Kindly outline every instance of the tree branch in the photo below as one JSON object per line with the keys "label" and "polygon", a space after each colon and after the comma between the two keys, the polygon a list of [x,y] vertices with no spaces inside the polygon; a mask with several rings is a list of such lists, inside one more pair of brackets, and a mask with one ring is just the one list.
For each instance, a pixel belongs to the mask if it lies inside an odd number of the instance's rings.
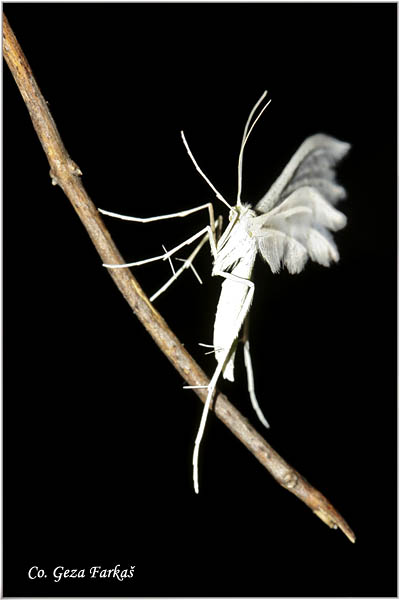
{"label": "tree branch", "polygon": [[[68,155],[46,103],[36,83],[29,65],[6,18],[3,13],[3,53],[27,107],[34,126],[50,165],[50,174],[53,185],[59,185],[69,199],[88,233],[103,262],[109,264],[120,264],[125,262],[118,251],[95,206],[87,194],[80,179],[81,171]],[[340,528],[350,541],[355,542],[355,536],[346,522],[322,494],[313,487],[274,450],[227,399],[223,394],[217,394],[213,409],[216,415],[251,452],[276,480],[279,484],[302,500],[321,519],[331,528]],[[110,275],[137,317],[142,323],[153,339],[187,383],[192,386],[207,386],[209,380],[169,328],[165,321],[150,302],[128,268],[108,270]],[[196,388],[195,392],[204,404],[207,394],[207,390]]]}

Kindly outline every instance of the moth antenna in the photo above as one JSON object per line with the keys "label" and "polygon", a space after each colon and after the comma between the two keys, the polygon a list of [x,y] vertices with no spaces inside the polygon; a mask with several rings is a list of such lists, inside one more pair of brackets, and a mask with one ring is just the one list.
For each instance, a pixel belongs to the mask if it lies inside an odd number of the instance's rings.
{"label": "moth antenna", "polygon": [[238,187],[237,202],[239,205],[241,201],[242,181],[242,170],[243,156],[244,148],[251,133],[255,125],[271,101],[270,99],[262,109],[254,121],[249,130],[249,126],[254,115],[256,111],[260,105],[267,95],[267,91],[265,91],[255,105],[250,113],[245,126],[240,149],[238,163]]}
{"label": "moth antenna", "polygon": [[222,201],[231,211],[233,209],[229,204],[219,192],[203,172],[198,165],[189,147],[184,135],[183,131],[181,131],[181,136],[186,149],[196,169],[199,173],[205,180],[211,188],[215,193],[218,199]]}
{"label": "moth antenna", "polygon": [[252,109],[246,122],[246,123],[243,134],[241,148],[243,147],[245,139],[247,135],[248,128],[251,121],[255,112],[266,96],[268,92],[264,91],[262,95]]}

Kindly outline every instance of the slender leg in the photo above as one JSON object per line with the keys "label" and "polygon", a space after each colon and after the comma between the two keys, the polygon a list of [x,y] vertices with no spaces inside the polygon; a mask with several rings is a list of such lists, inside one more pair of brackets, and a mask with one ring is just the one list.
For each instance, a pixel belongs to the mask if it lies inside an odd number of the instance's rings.
{"label": "slender leg", "polygon": [[[199,494],[198,469],[199,448],[204,432],[208,413],[216,386],[219,377],[231,352],[233,343],[235,342],[238,332],[235,331],[232,336],[232,343],[227,347],[224,355],[218,364],[216,369],[207,387],[208,391],[206,400],[204,406],[198,432],[195,441],[193,457],[193,479],[195,492]],[[254,292],[254,282],[237,276],[231,273],[218,271],[215,274],[227,279],[233,280],[248,286],[249,290],[244,303],[239,313],[237,321],[239,330],[250,308]],[[184,386],[187,387],[203,387],[201,386]]]}
{"label": "slender leg", "polygon": [[193,479],[195,492],[199,494],[198,469],[198,460],[200,443],[203,436],[207,418],[211,402],[217,381],[223,369],[223,363],[219,363],[209,383],[207,397],[205,402],[199,427],[195,441],[192,465],[193,463]]}
{"label": "slender leg", "polygon": [[268,422],[265,418],[257,400],[255,392],[254,380],[252,364],[250,351],[249,336],[249,315],[247,315],[245,322],[243,331],[244,355],[244,361],[246,369],[247,375],[248,385],[248,389],[252,405],[258,417],[261,422],[266,428],[270,427]]}
{"label": "slender leg", "polygon": [[193,260],[192,255],[187,259],[177,258],[175,259],[184,263],[185,263],[185,268],[186,268],[190,267],[193,273],[200,284],[201,286],[203,282],[200,276],[195,268],[193,264]]}
{"label": "slender leg", "polygon": [[193,267],[192,262],[209,238],[208,232],[195,249],[191,254],[184,262],[184,263],[180,269],[174,273],[172,277],[156,292],[150,297],[150,301],[152,302],[164,292],[182,273],[186,269],[190,267],[194,268]]}
{"label": "slender leg", "polygon": [[214,212],[212,203],[208,203],[203,205],[175,213],[168,214],[145,218],[135,217],[123,215],[98,208],[99,212],[105,215],[125,220],[143,223],[146,223],[173,218],[185,217],[189,215],[204,209],[207,208],[209,212],[210,221],[210,225],[214,232]]}
{"label": "slender leg", "polygon": [[[168,261],[170,265],[172,273],[173,273],[174,276],[175,274],[175,270],[172,262],[171,257],[168,257]],[[165,253],[167,253],[167,251],[164,245],[162,245],[162,247]]]}
{"label": "slender leg", "polygon": [[121,264],[102,264],[107,268],[123,268],[135,266],[138,266],[159,260],[166,260],[183,247],[191,243],[197,239],[203,234],[207,232],[210,240],[211,249],[214,257],[216,256],[216,231],[215,226],[220,224],[220,220],[216,221],[214,219],[213,205],[208,203],[197,207],[176,213],[146,218],[133,217],[121,215],[100,209],[98,210],[103,214],[122,219],[136,222],[147,223],[159,220],[187,216],[193,213],[207,208],[209,212],[210,224],[202,230],[165,254],[157,256],[144,260]]}
{"label": "slender leg", "polygon": [[[214,241],[214,251],[213,248],[213,244],[211,243],[211,239],[208,232],[207,233],[195,249],[187,259],[176,259],[181,260],[185,263],[182,266],[161,288],[150,297],[150,301],[152,302],[162,294],[183,272],[186,269],[190,267],[193,271],[201,285],[202,282],[194,267],[192,263],[199,252],[205,243],[210,240],[211,249],[215,257],[216,249],[216,241]],[[215,227],[218,227],[218,231],[219,233],[222,226],[222,217],[220,216],[214,223]]]}
{"label": "slender leg", "polygon": [[160,260],[166,260],[178,251],[183,247],[190,244],[197,239],[203,235],[207,233],[209,238],[210,242],[211,249],[214,257],[216,256],[216,245],[212,229],[209,225],[204,228],[180,244],[174,248],[163,254],[151,258],[124,264],[102,264],[107,268],[123,268],[127,267],[138,266],[152,262]]}
{"label": "slender leg", "polygon": [[199,342],[199,345],[206,348],[211,348],[211,350],[207,352],[203,353],[206,355],[213,354],[215,354],[216,350],[215,346],[211,344],[207,344]]}

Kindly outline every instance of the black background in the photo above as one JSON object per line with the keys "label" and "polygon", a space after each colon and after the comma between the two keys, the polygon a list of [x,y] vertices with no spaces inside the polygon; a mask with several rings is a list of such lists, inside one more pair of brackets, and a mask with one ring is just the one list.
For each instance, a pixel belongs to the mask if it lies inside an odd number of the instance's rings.
{"label": "black background", "polygon": [[[212,414],[209,418],[200,456],[200,496],[193,494],[190,461],[202,406],[148,336],[112,282],[66,197],[49,181],[49,167],[8,67],[4,65],[4,222],[4,596],[396,596],[396,4],[360,4],[6,4],[3,8],[24,50],[70,154],[82,170],[84,186],[98,207],[139,216],[157,215],[196,206],[215,197],[193,168],[178,134],[182,128],[199,163],[221,193],[233,203],[236,190],[236,163],[244,122],[264,88],[273,100],[254,132],[245,153],[243,199],[253,203],[261,197],[306,136],[321,131],[352,143],[352,151],[339,168],[339,178],[349,193],[341,208],[348,217],[348,226],[336,236],[342,261],[328,269],[310,263],[300,276],[273,275],[260,260],[255,269],[256,294],[252,311],[252,344],[257,392],[271,426],[265,438],[336,506],[357,533],[354,546],[339,532],[330,530],[298,500],[278,486],[258,462]],[[198,342],[210,342],[220,281],[209,278],[210,256],[204,249],[196,264],[205,284],[201,287],[189,272],[155,303],[173,330],[209,375],[215,369],[213,356],[204,356]],[[207,214],[146,226],[107,219],[107,224],[125,260],[143,259],[173,246],[206,224]],[[134,579],[123,581],[66,579],[55,584],[51,571],[57,566],[87,570],[94,565],[110,568],[136,566]],[[247,398],[245,375],[238,357],[235,384],[221,383],[220,388],[263,434]],[[149,295],[169,277],[168,264],[154,264],[134,271]],[[47,579],[28,580],[28,569],[35,564],[47,571]],[[215,199],[216,210],[226,215],[226,209]]]}

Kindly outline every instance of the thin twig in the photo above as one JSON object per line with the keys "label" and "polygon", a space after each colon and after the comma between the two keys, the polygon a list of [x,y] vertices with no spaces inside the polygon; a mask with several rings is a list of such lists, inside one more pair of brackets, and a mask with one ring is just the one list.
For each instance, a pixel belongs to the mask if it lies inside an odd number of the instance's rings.
{"label": "thin twig", "polygon": [[[86,229],[103,262],[109,264],[120,264],[124,262],[102,220],[95,206],[87,194],[80,180],[81,171],[70,158],[63,144],[47,105],[36,83],[29,65],[3,13],[3,53],[28,109],[35,129],[40,140],[50,165],[50,176],[54,185],[59,185],[69,199]],[[213,409],[216,415],[253,454],[281,486],[294,494],[313,510],[316,515],[332,528],[340,528],[350,541],[355,542],[355,536],[346,522],[322,494],[314,488],[273,449],[222,394],[217,394]],[[206,386],[210,382],[204,373],[188,353],[150,302],[128,268],[108,270],[110,275],[136,315],[145,327],[159,347],[190,386]],[[196,389],[195,392],[204,403],[208,391],[204,389]]]}

